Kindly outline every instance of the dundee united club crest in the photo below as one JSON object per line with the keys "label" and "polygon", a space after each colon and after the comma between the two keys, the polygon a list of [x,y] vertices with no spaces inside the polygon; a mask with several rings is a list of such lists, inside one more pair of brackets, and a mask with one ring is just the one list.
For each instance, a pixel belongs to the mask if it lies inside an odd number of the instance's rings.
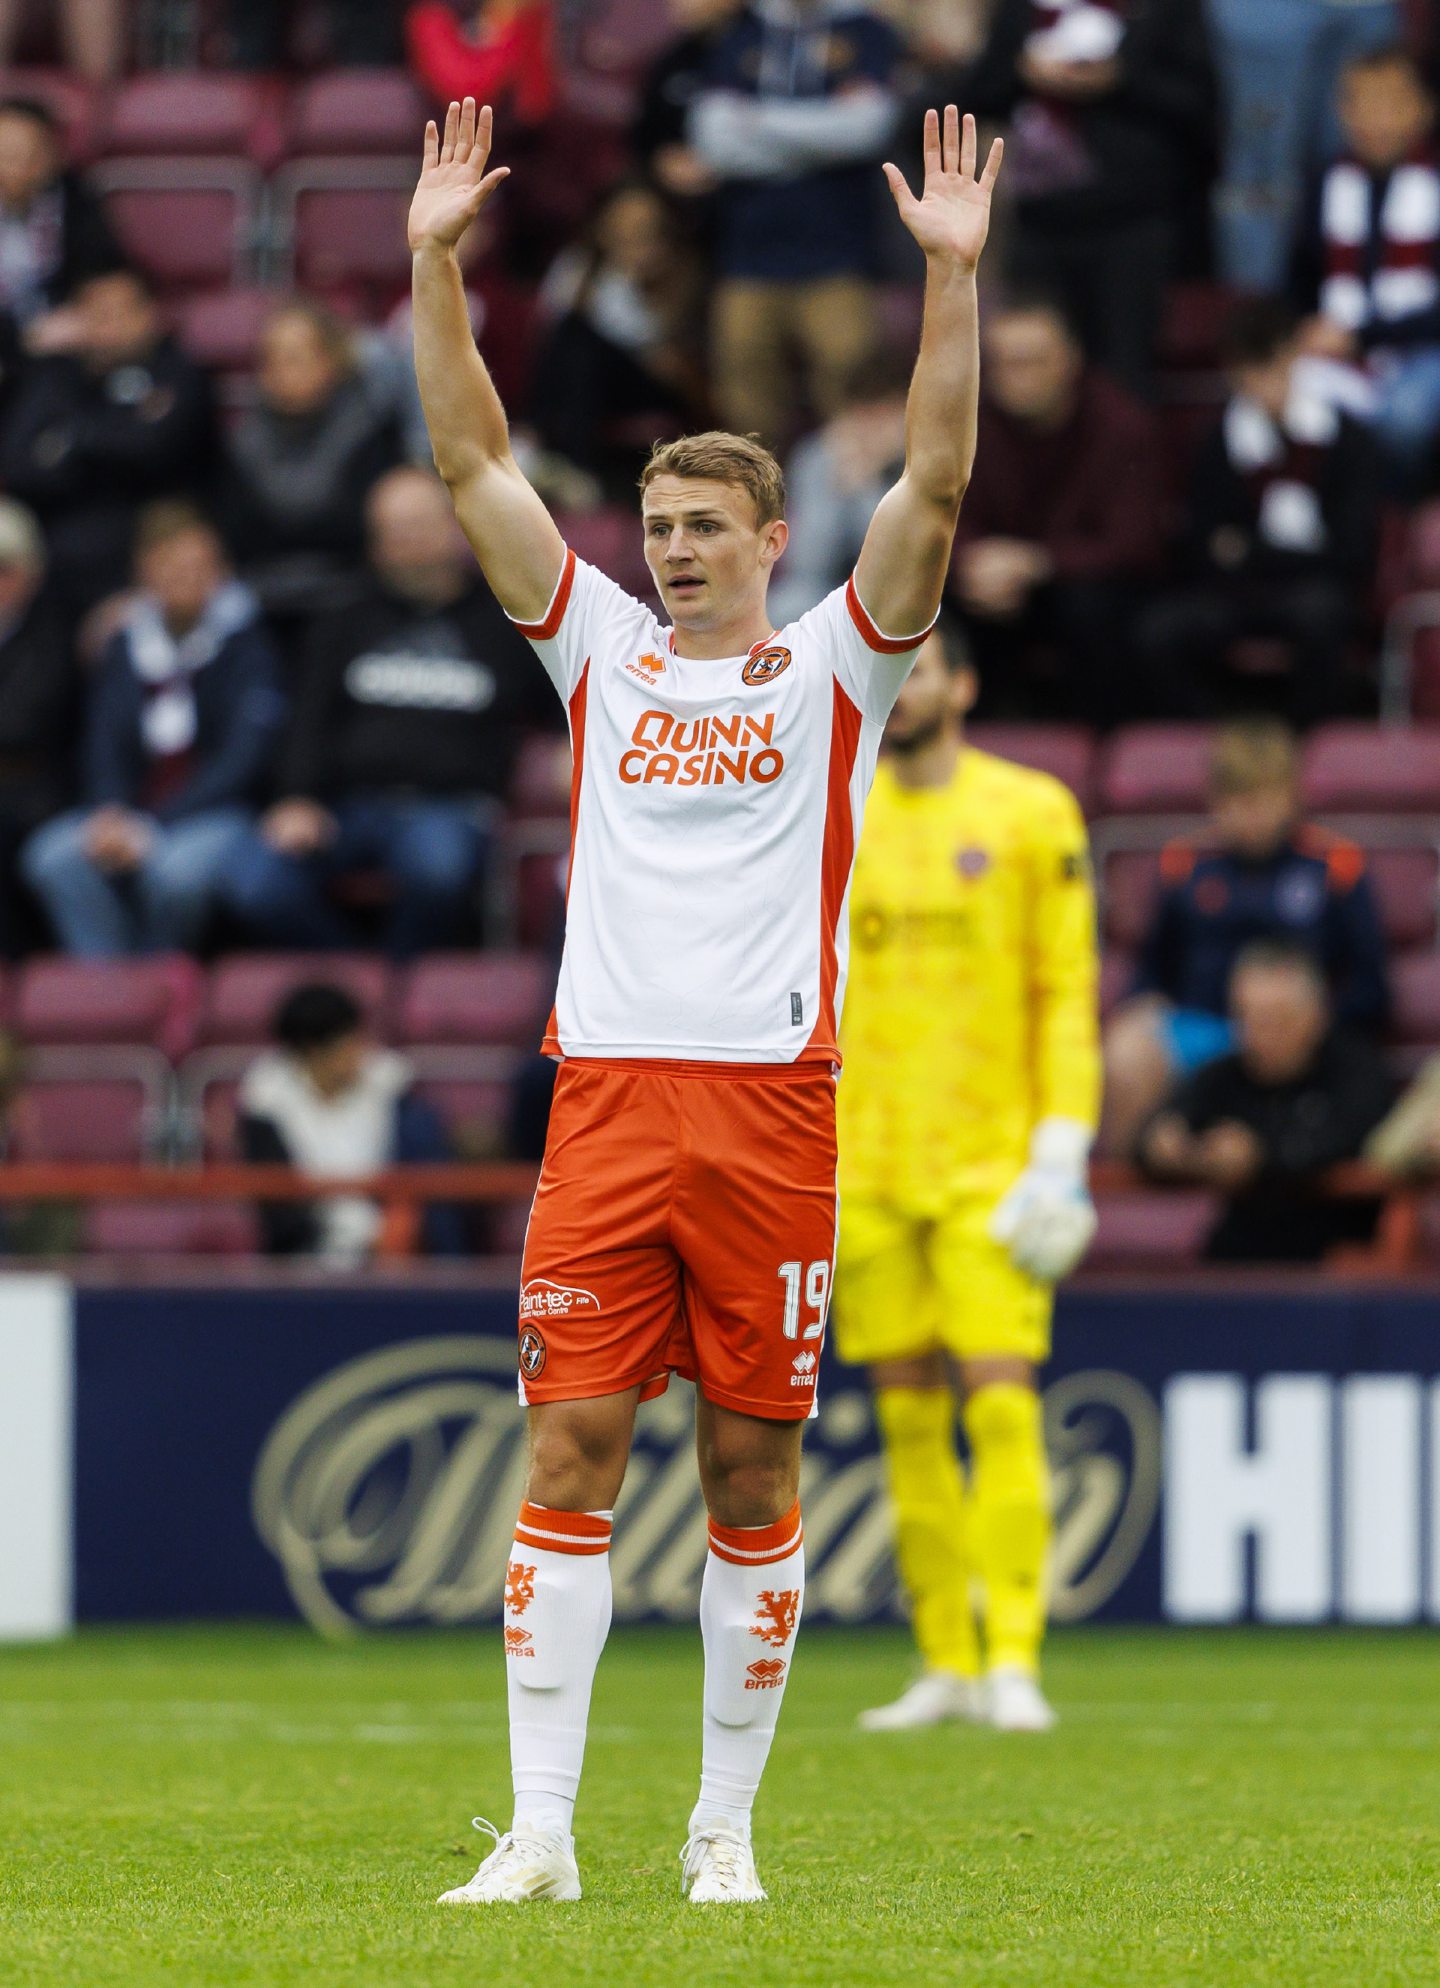
{"label": "dundee united club crest", "polygon": [[536,1327],[528,1325],[521,1331],[519,1343],[519,1362],[522,1373],[527,1379],[535,1379],[543,1372],[547,1357],[547,1348],[543,1335]]}
{"label": "dundee united club crest", "polygon": [[768,683],[790,666],[792,658],[791,651],[785,647],[776,645],[762,648],[748,660],[742,671],[742,683],[753,688]]}

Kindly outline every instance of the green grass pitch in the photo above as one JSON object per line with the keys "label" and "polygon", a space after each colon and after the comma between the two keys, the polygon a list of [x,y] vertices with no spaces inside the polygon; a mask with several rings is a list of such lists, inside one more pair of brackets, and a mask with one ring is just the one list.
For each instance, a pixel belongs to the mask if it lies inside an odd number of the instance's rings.
{"label": "green grass pitch", "polygon": [[64,1647],[0,1651],[0,1979],[11,1988],[101,1988],[101,1984],[334,1984],[334,1988],[652,1988],[788,1988],[789,1984],[960,1983],[1045,1988],[1440,1983],[1440,1667],[1433,1635],[1075,1632],[1054,1637],[1048,1678],[1064,1723],[1045,1739],[953,1728],[921,1736],[859,1736],[853,1714],[902,1683],[910,1658],[899,1630],[804,1637],[756,1824],[767,1906],[729,1911],[681,1903],[676,1858],[697,1775],[700,1657],[694,1630],[616,1633],[600,1672],[580,1820],[585,1901],[577,1906],[440,1910],[434,1895],[469,1875],[485,1847],[467,1825],[473,1811],[508,1820],[502,1679],[493,1637],[449,1635],[324,1647],[297,1629],[86,1633]]}

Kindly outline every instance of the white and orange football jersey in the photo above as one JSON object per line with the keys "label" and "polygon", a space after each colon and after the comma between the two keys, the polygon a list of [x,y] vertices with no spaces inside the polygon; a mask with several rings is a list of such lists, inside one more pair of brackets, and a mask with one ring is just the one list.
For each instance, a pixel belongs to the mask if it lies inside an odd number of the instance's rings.
{"label": "white and orange football jersey", "polygon": [[574,757],[566,935],[556,1000],[544,1047],[564,1056],[761,1064],[838,1059],[836,1037],[848,955],[847,902],[856,841],[886,719],[925,634],[888,638],[873,624],[852,582],[742,656],[712,661],[678,657],[668,628],[614,582],[570,552],[544,620],[519,624],[567,705]]}

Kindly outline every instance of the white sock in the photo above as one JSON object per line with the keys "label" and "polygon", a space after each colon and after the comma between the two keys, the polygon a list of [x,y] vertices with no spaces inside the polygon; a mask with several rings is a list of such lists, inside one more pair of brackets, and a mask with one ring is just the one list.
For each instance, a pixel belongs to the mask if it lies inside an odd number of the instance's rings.
{"label": "white sock", "polygon": [[789,1672],[804,1593],[803,1535],[799,1502],[778,1523],[760,1528],[726,1528],[709,1522],[709,1549],[702,1585],[700,1615],[705,1659],[701,1793],[690,1823],[692,1831],[718,1822],[749,1835],[751,1810],[770,1749]]}
{"label": "white sock", "polygon": [[504,1616],[514,1811],[513,1826],[571,1833],[583,1757],[593,1677],[611,1620],[610,1548],[612,1512],[571,1513],[526,1503],[521,1508],[507,1573]]}

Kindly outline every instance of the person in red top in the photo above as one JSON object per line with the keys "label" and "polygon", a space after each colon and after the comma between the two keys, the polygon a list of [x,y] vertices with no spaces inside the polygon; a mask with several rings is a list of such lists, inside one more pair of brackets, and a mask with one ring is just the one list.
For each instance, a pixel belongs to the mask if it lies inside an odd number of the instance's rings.
{"label": "person in red top", "polygon": [[1133,583],[1160,555],[1163,526],[1162,457],[1154,418],[1146,408],[1086,363],[1077,337],[1060,307],[1040,293],[1017,295],[989,319],[985,331],[985,373],[976,464],[956,541],[951,587],[985,684],[1015,698],[1027,715],[1076,717],[1105,726],[1133,713],[1124,642]]}
{"label": "person in red top", "polygon": [[481,0],[467,27],[445,0],[419,0],[405,15],[405,40],[411,67],[430,94],[442,101],[473,95],[478,101],[505,101],[512,117],[527,127],[544,123],[553,108],[557,83],[553,12],[549,0]]}

